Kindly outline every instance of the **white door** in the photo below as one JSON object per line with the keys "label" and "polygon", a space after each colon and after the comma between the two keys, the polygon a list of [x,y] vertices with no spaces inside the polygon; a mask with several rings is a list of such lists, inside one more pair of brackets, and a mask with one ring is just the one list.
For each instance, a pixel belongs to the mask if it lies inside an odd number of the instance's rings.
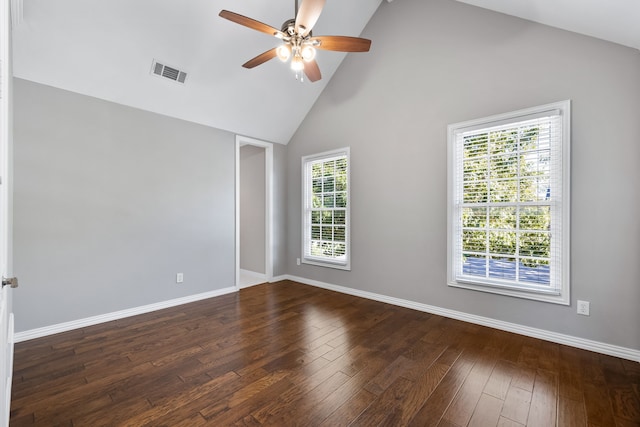
{"label": "white door", "polygon": [[0,292],[0,427],[6,427],[9,423],[9,419],[12,375],[13,369],[13,316],[10,303],[8,303],[10,288],[18,283],[12,279],[4,279],[12,275],[10,229],[11,223],[9,203],[11,194],[10,158],[11,124],[10,108],[11,102],[10,28],[10,12],[8,0],[0,0],[0,144],[0,273],[2,277],[2,284]]}

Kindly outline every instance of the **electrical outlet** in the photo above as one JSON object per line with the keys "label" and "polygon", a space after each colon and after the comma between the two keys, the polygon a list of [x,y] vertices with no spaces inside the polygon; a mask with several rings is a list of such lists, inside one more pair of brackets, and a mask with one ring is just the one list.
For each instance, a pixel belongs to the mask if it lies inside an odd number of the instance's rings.
{"label": "electrical outlet", "polygon": [[590,303],[587,301],[578,300],[577,303],[577,314],[588,316],[589,316],[590,308]]}
{"label": "electrical outlet", "polygon": [[301,265],[301,261],[300,258],[298,258],[297,257],[296,262],[299,267]]}
{"label": "electrical outlet", "polygon": [[184,277],[183,278],[183,273],[177,273],[176,276],[176,283],[183,283]]}

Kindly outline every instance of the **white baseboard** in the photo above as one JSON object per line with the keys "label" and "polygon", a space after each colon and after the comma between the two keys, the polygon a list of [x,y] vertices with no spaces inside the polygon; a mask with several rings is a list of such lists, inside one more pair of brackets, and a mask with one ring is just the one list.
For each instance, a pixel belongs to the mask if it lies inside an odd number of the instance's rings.
{"label": "white baseboard", "polygon": [[81,328],[137,315],[197,301],[227,294],[238,291],[235,287],[228,287],[212,291],[179,298],[137,307],[76,320],[15,333],[14,336],[14,342],[20,342]]}
{"label": "white baseboard", "polygon": [[640,350],[632,349],[559,333],[475,315],[388,296],[327,283],[291,275],[277,276],[277,280],[289,280],[334,291],[416,310],[493,328],[569,346],[630,360],[640,362]]}
{"label": "white baseboard", "polygon": [[240,273],[248,276],[266,280],[267,278],[266,274],[253,271],[244,269],[240,269]]}

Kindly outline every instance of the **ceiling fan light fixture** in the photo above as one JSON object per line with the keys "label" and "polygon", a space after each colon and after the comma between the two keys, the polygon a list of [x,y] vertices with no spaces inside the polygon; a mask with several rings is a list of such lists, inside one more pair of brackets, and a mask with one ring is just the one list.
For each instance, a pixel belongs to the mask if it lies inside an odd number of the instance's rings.
{"label": "ceiling fan light fixture", "polygon": [[370,50],[371,40],[348,36],[313,36],[312,30],[327,0],[303,0],[302,5],[298,9],[298,0],[295,0],[295,17],[284,22],[280,30],[256,20],[227,10],[220,11],[219,16],[230,21],[260,32],[274,36],[281,41],[282,45],[268,50],[251,59],[241,66],[245,68],[254,68],[276,57],[285,62],[290,61],[290,67],[295,73],[297,79],[302,82],[305,76],[312,82],[316,82],[322,78],[320,70],[315,58],[317,53],[316,49],[341,52],[366,52]]}
{"label": "ceiling fan light fixture", "polygon": [[300,55],[296,55],[292,58],[291,63],[291,69],[297,72],[303,71],[304,69],[304,64],[303,59]]}
{"label": "ceiling fan light fixture", "polygon": [[316,55],[316,50],[313,46],[307,45],[301,49],[301,55],[304,61],[308,62],[314,59]]}
{"label": "ceiling fan light fixture", "polygon": [[282,44],[276,49],[276,53],[278,57],[282,62],[286,62],[291,56],[291,48],[289,44]]}

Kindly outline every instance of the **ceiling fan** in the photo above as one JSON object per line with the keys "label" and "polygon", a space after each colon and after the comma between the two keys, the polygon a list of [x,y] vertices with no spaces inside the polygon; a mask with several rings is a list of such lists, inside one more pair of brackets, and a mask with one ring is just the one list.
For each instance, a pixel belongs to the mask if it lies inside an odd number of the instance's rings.
{"label": "ceiling fan", "polygon": [[243,67],[250,69],[262,64],[272,59],[276,56],[284,62],[291,60],[291,69],[295,71],[297,79],[303,80],[302,73],[312,82],[320,80],[322,75],[315,59],[316,49],[345,52],[366,52],[370,50],[371,40],[357,37],[343,36],[313,36],[311,31],[319,17],[325,4],[326,0],[305,0],[298,9],[298,0],[295,0],[295,19],[289,19],[283,23],[280,30],[248,17],[226,10],[220,11],[219,16],[252,29],[274,36],[284,43],[263,53],[246,62]]}

